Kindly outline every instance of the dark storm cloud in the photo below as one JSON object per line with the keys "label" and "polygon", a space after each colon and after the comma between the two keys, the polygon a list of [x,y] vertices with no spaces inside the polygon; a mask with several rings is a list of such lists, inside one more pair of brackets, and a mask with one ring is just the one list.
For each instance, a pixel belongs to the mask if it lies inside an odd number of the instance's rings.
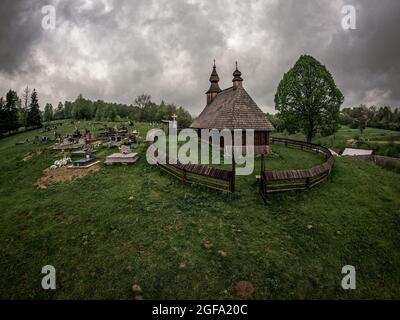
{"label": "dark storm cloud", "polygon": [[332,66],[340,76],[341,81],[345,89],[354,93],[360,99],[366,99],[362,102],[370,102],[379,101],[379,93],[387,96],[385,101],[380,101],[381,104],[388,103],[399,106],[400,96],[400,86],[398,85],[400,80],[400,43],[398,40],[398,31],[400,27],[400,2],[386,0],[377,2],[372,0],[354,1],[358,9],[358,13],[357,30],[350,32],[348,37],[342,37],[338,34],[334,38],[331,46],[332,50],[328,50],[326,53],[327,60],[331,62]]}
{"label": "dark storm cloud", "polygon": [[0,8],[0,71],[6,72],[10,73],[21,69],[21,64],[29,53],[30,46],[39,39],[41,34],[39,14],[41,6],[39,1],[31,3],[26,1],[14,0],[2,0]]}
{"label": "dark storm cloud", "polygon": [[[38,87],[42,103],[75,98],[80,93],[90,98],[131,103],[137,95],[143,92],[151,93],[155,101],[164,100],[185,106],[195,115],[203,108],[212,61],[216,57],[221,87],[230,87],[234,62],[238,60],[248,91],[265,111],[273,111],[275,89],[283,75],[303,53],[311,54],[328,67],[345,96],[345,105],[368,103],[399,105],[400,89],[398,85],[400,78],[400,47],[396,32],[400,29],[400,2],[396,0],[321,0],[217,1],[166,1],[90,0],[14,1],[7,0],[1,5],[0,54],[0,91],[4,92],[11,87],[20,90],[26,85]],[[53,32],[41,29],[41,5],[52,3],[57,9],[57,28]],[[357,30],[344,31],[341,27],[341,8],[346,4],[353,4],[357,10]]]}

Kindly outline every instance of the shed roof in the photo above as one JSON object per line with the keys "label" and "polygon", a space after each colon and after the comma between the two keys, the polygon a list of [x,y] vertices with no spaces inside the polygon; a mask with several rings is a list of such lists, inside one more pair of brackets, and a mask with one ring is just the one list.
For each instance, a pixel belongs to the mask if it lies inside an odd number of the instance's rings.
{"label": "shed roof", "polygon": [[343,151],[342,156],[358,156],[371,155],[373,154],[373,150],[361,149],[359,149],[347,148]]}

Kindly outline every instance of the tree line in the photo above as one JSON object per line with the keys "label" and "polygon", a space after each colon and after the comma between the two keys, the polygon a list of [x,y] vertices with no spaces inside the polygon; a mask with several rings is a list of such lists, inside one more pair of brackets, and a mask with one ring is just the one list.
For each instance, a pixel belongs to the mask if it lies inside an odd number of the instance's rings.
{"label": "tree line", "polygon": [[[341,109],[337,121],[338,124],[348,126],[353,129],[359,129],[361,133],[368,127],[382,129],[400,131],[400,112],[398,108],[393,108],[389,106],[380,107],[372,106],[368,107],[365,105],[361,105],[358,107],[348,107]],[[280,113],[272,114],[267,113],[267,117],[271,121],[278,132],[282,132],[286,131],[289,133],[295,133],[299,131],[297,127],[291,124],[292,122],[285,121],[285,119]],[[318,132],[322,135],[330,135],[332,131],[324,129]]]}
{"label": "tree line", "polygon": [[372,106],[368,107],[362,104],[358,107],[352,108],[345,108],[341,110],[340,118],[340,122],[342,125],[346,125],[354,129],[360,129],[361,133],[366,127],[400,131],[400,112],[398,108],[392,108],[388,106],[380,107]]}
{"label": "tree line", "polygon": [[63,104],[60,102],[55,110],[53,108],[51,104],[46,104],[43,116],[45,121],[65,119],[86,120],[109,121],[118,121],[153,122],[160,122],[163,120],[170,120],[173,115],[177,115],[179,125],[183,127],[189,126],[192,121],[191,115],[182,107],[178,107],[173,104],[166,103],[162,100],[160,104],[151,101],[151,96],[147,94],[140,94],[131,105],[106,102],[102,100],[93,101],[85,98],[80,94],[74,102],[67,101]]}
{"label": "tree line", "polygon": [[42,126],[42,120],[37,91],[34,89],[31,93],[28,87],[23,92],[22,98],[19,98],[16,91],[10,90],[6,93],[6,98],[0,97],[0,136],[2,136],[6,133],[11,134],[18,131],[20,127],[31,128],[38,128]]}
{"label": "tree line", "polygon": [[170,120],[174,114],[177,116],[179,126],[184,127],[188,127],[192,121],[191,115],[182,107],[162,101],[158,104],[152,101],[150,95],[146,94],[139,95],[131,105],[106,102],[102,100],[93,101],[85,98],[80,94],[75,101],[71,101],[59,102],[55,109],[51,103],[46,103],[43,113],[40,109],[38,98],[38,94],[35,89],[31,92],[28,87],[24,91],[21,98],[18,96],[16,91],[11,90],[6,94],[6,98],[0,97],[0,136],[18,131],[22,126],[26,129],[42,127],[42,122],[48,122],[54,120],[70,119],[79,120],[118,121],[153,122],[160,122],[163,120]]}

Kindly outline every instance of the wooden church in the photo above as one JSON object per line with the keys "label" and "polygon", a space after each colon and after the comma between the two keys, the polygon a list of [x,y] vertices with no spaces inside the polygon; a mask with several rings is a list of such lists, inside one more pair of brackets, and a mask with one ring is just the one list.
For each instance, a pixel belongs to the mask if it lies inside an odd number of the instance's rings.
{"label": "wooden church", "polygon": [[[217,129],[219,130],[228,129],[232,131],[238,129],[244,130],[249,129],[254,129],[254,149],[256,154],[264,154],[268,152],[270,132],[275,129],[267,117],[254,101],[243,87],[243,81],[241,72],[239,71],[236,62],[236,68],[233,74],[232,86],[221,91],[218,83],[220,79],[216,70],[215,61],[210,78],[211,85],[209,89],[206,93],[207,97],[207,104],[204,109],[191,125],[191,128],[198,129],[199,133],[201,129]],[[242,143],[246,146],[246,133],[242,132]],[[221,147],[223,147],[223,141],[221,141]]]}

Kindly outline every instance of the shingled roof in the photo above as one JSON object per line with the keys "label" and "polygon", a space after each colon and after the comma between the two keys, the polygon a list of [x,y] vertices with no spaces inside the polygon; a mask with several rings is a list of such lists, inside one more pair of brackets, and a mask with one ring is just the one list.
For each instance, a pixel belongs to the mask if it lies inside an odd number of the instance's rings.
{"label": "shingled roof", "polygon": [[257,131],[273,131],[274,127],[266,116],[242,86],[237,87],[233,86],[219,92],[212,102],[208,104],[191,125],[191,128],[202,129],[216,129],[220,130],[224,129],[228,129],[232,130],[237,129],[253,129]]}

